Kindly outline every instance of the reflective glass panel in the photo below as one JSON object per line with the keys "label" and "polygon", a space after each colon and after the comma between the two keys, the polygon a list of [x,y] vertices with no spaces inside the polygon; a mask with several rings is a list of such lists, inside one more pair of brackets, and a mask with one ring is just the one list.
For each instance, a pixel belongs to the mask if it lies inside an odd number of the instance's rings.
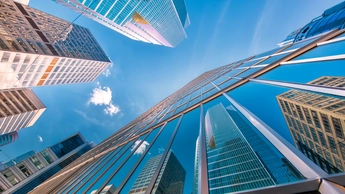
{"label": "reflective glass panel", "polygon": [[150,182],[153,175],[155,171],[163,153],[166,148],[175,128],[179,118],[171,121],[166,125],[161,133],[147,153],[126,184],[123,188],[120,193],[127,193],[142,192],[146,190],[146,188]]}
{"label": "reflective glass panel", "polygon": [[153,193],[158,193],[161,191],[168,193],[180,194],[184,193],[187,194],[194,193],[196,186],[196,169],[198,168],[196,151],[197,147],[197,141],[199,134],[200,112],[200,108],[198,108],[184,115],[173,143],[167,156],[164,162],[163,166],[157,179],[154,188]]}
{"label": "reflective glass panel", "polygon": [[332,43],[331,43],[319,46],[297,57],[292,60],[298,60],[303,59],[320,57],[327,56],[338,55],[343,54],[345,53],[344,48],[345,50],[345,41],[340,41]]}

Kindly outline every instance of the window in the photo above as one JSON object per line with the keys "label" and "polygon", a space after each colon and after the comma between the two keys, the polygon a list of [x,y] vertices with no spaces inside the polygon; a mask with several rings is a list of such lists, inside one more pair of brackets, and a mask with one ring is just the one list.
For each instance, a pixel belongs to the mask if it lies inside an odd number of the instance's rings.
{"label": "window", "polygon": [[335,131],[337,137],[342,139],[344,138],[343,131],[340,119],[332,117],[331,117]]}
{"label": "window", "polygon": [[335,139],[329,136],[328,137],[328,141],[332,152],[338,155],[338,153],[335,141],[333,140]]}
{"label": "window", "polygon": [[299,116],[301,120],[305,120],[300,106],[298,105],[296,105],[296,108]]}
{"label": "window", "polygon": [[319,137],[322,145],[327,148],[328,147],[323,133],[319,131],[318,130]]}
{"label": "window", "polygon": [[41,153],[45,159],[48,163],[49,164],[50,164],[54,161],[53,160],[49,154],[45,151],[42,151]]}
{"label": "window", "polygon": [[13,186],[19,183],[19,180],[18,180],[10,169],[7,169],[1,172],[3,175]]}
{"label": "window", "polygon": [[329,133],[332,133],[330,126],[329,120],[327,115],[322,113],[320,113],[321,115],[321,117],[325,131]]}
{"label": "window", "polygon": [[308,109],[303,107],[303,110],[306,117],[307,121],[309,124],[313,124],[311,118],[310,114]]}
{"label": "window", "polygon": [[26,177],[29,177],[31,174],[27,168],[22,161],[21,163],[17,164],[17,166],[23,173]]}
{"label": "window", "polygon": [[320,122],[317,112],[313,110],[311,110],[312,116],[316,127],[321,128]]}
{"label": "window", "polygon": [[40,162],[36,156],[32,156],[31,158],[30,156],[30,159],[32,162],[39,170],[43,168],[44,167],[42,163]]}

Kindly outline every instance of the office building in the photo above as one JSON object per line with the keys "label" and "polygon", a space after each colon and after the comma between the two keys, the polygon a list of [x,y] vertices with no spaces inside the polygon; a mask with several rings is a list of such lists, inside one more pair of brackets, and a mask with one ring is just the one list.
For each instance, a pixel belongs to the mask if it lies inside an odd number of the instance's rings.
{"label": "office building", "polygon": [[[161,171],[155,184],[154,189],[151,193],[157,193],[178,194],[182,194],[184,185],[185,177],[186,173],[183,167],[174,154],[171,150],[164,162],[163,167]],[[156,169],[163,155],[163,153],[154,157],[150,158],[150,160],[146,163],[144,168],[133,185],[129,193],[132,194],[144,194],[146,190],[148,184],[150,183],[152,176]]]}
{"label": "office building", "polygon": [[20,129],[29,127],[33,125],[45,110],[46,108],[44,104],[40,100],[33,92],[31,89],[24,88],[26,89],[12,89],[0,90],[0,134],[5,134],[20,130]]}
{"label": "office building", "polygon": [[6,134],[0,135],[0,147],[8,144],[13,142],[18,138],[18,134],[17,131],[13,131],[15,132],[11,132]]}
{"label": "office building", "polygon": [[18,3],[11,0],[0,0],[0,7],[1,14],[0,29],[0,89],[17,88],[35,86],[88,82],[95,80],[111,63],[108,58],[89,30],[85,28],[40,11],[23,4]]}
{"label": "office building", "polygon": [[[101,192],[101,194],[114,194],[116,190],[116,189],[113,185],[109,185],[105,187]],[[97,192],[97,190],[93,191],[90,193],[93,194]]]}
{"label": "office building", "polygon": [[[150,159],[163,153],[155,169],[150,172],[150,181],[145,181],[145,192],[149,193],[155,191],[155,186],[166,159],[172,151],[186,172],[183,193],[190,193],[195,191],[193,184],[197,187],[197,193],[222,193],[227,192],[256,193],[345,193],[344,173],[331,174],[323,170],[283,137],[290,135],[276,100],[276,96],[291,89],[313,93],[317,93],[337,98],[345,98],[344,89],[339,87],[318,85],[307,83],[322,76],[341,76],[345,61],[344,42],[345,29],[340,28],[295,42],[291,44],[236,61],[206,72],[202,74],[142,114],[99,144],[82,157],[73,162],[60,172],[34,189],[30,194],[53,193],[86,193],[95,190],[99,193],[108,185],[114,185],[117,193],[129,193]],[[134,154],[138,148],[132,148],[137,139],[141,141],[141,154]],[[338,6],[331,14],[345,11],[344,7]],[[136,184],[135,189],[144,188]],[[198,170],[195,174],[196,165]]]}
{"label": "office building", "polygon": [[[300,150],[323,169],[329,173],[343,172],[345,168],[345,140],[344,136],[345,122],[345,100],[330,96],[295,90],[291,90],[276,97],[290,131],[296,146]],[[345,88],[345,77],[328,76],[324,76],[310,82],[309,84],[334,87]]]}
{"label": "office building", "polygon": [[185,30],[190,24],[189,18],[184,0],[172,0],[130,1],[121,0],[117,1],[105,0],[101,1],[61,0],[53,0],[56,2],[64,5],[100,23],[125,36],[134,40],[141,41],[158,45],[163,45],[169,47],[175,47],[187,38]]}
{"label": "office building", "polygon": [[[18,194],[27,193],[38,185],[43,182],[66,166],[85,153],[92,147],[85,141],[80,133],[78,133],[62,141],[57,144],[47,148],[37,153],[33,151],[28,152],[22,155],[12,159],[5,164],[5,168],[0,173],[0,190],[4,193],[9,193]],[[61,150],[64,150],[63,154]]]}

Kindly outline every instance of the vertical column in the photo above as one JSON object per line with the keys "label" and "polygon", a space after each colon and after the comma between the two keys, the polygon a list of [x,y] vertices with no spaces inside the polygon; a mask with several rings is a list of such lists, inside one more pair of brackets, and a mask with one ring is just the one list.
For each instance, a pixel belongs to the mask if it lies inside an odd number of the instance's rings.
{"label": "vertical column", "polygon": [[198,164],[198,193],[201,194],[207,194],[209,193],[208,176],[207,157],[205,128],[205,123],[204,119],[205,119],[204,115],[203,104],[201,104],[200,107],[200,121],[199,140],[199,145],[198,147],[199,151]]}

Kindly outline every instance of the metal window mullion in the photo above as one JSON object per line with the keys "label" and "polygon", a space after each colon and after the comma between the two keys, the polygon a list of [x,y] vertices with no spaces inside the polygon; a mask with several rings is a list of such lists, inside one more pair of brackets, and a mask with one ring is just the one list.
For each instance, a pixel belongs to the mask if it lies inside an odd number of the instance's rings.
{"label": "metal window mullion", "polygon": [[[81,173],[78,174],[78,175],[73,178],[73,180],[71,180],[68,184],[63,186],[63,188],[57,193],[60,194],[58,193],[62,193],[67,189],[69,189],[67,188],[73,185],[78,183],[75,181],[82,177],[83,178],[88,175]],[[83,172],[87,171],[94,167],[95,163],[97,163],[98,160],[95,160],[91,162],[85,170],[83,170]]]}
{"label": "metal window mullion", "polygon": [[198,167],[198,193],[201,194],[208,194],[209,192],[208,175],[207,156],[206,140],[205,129],[205,124],[204,109],[203,104],[200,104],[200,120],[199,139],[199,148]]}
{"label": "metal window mullion", "polygon": [[[104,157],[101,158],[98,164],[95,164],[95,167],[87,173],[87,175],[82,179],[78,182],[78,184],[75,185],[67,190],[66,192],[68,192],[75,188],[77,186],[77,187],[77,191],[78,190],[85,184],[83,184],[80,186],[78,186],[77,185],[81,182],[83,182],[85,178],[95,170],[98,166],[99,165],[104,161],[108,159],[113,153],[110,153],[108,156]],[[116,150],[114,150],[115,154],[111,157],[115,157],[118,153],[119,152],[124,148],[122,146],[120,149]],[[86,183],[89,179],[85,181]],[[93,175],[96,173],[92,173]]]}
{"label": "metal window mullion", "polygon": [[142,155],[135,165],[133,167],[131,170],[124,179],[120,185],[116,190],[115,193],[120,193],[120,192],[123,188],[131,176],[139,165],[146,155],[146,154],[150,149],[153,145],[161,133],[164,129],[167,123],[166,121],[160,130],[154,138],[152,142]]}
{"label": "metal window mullion", "polygon": [[[131,146],[136,142],[134,141],[133,141],[130,146],[129,145],[126,149],[124,148],[128,145],[127,144],[120,148],[113,156],[102,165],[101,166],[99,169],[94,172],[92,176],[91,176],[86,180],[85,180],[83,184],[78,187],[75,191],[76,192],[80,191],[80,190],[85,184],[89,182],[91,178],[103,169],[105,165],[113,159],[115,158],[114,162],[115,161],[118,161],[129,148],[131,148]],[[88,191],[86,190],[81,192],[85,193],[85,191]],[[118,155],[120,152],[121,154],[118,157]],[[93,185],[95,182],[96,181],[93,181]],[[88,186],[87,189],[89,189]]]}
{"label": "metal window mullion", "polygon": [[253,79],[249,79],[249,81],[255,82],[272,85],[285,87],[302,90],[306,90],[308,91],[321,93],[345,97],[345,88],[333,87],[318,85],[308,84],[295,83],[289,82],[273,81],[267,80]]}
{"label": "metal window mullion", "polygon": [[[143,138],[145,139],[141,140],[141,143],[137,145],[127,157],[112,173],[104,182],[94,194],[99,194],[103,189],[111,180],[122,167],[136,151],[140,146],[152,132],[154,130],[152,130]],[[103,174],[98,177],[96,181],[97,181],[106,173],[104,172]],[[110,169],[110,167],[105,170],[106,171]],[[93,183],[90,187],[94,185]],[[110,165],[112,166],[114,163]]]}
{"label": "metal window mullion", "polygon": [[77,176],[83,171],[89,167],[91,165],[87,165],[87,164],[78,169],[74,172],[72,171],[70,175],[68,176],[64,176],[62,177],[62,181],[61,181],[58,183],[55,182],[54,185],[56,187],[49,187],[50,190],[46,190],[47,193],[57,193],[57,191],[64,187],[66,184],[70,183],[72,179],[73,179]]}
{"label": "metal window mullion", "polygon": [[184,114],[182,114],[177,124],[166,148],[158,165],[153,175],[149,184],[146,189],[145,194],[150,194],[153,189],[153,188],[158,177],[161,169],[163,165],[167,155],[169,153],[170,149],[175,137],[178,130],[181,122],[183,118]]}
{"label": "metal window mullion", "polygon": [[327,175],[321,168],[311,161],[303,154],[271,128],[252,113],[229,96],[225,93],[222,93],[234,107],[239,110],[239,111],[250,123],[254,125],[259,132],[265,136],[267,140],[271,142],[282,155],[291,162],[302,175],[307,178],[318,178]]}

